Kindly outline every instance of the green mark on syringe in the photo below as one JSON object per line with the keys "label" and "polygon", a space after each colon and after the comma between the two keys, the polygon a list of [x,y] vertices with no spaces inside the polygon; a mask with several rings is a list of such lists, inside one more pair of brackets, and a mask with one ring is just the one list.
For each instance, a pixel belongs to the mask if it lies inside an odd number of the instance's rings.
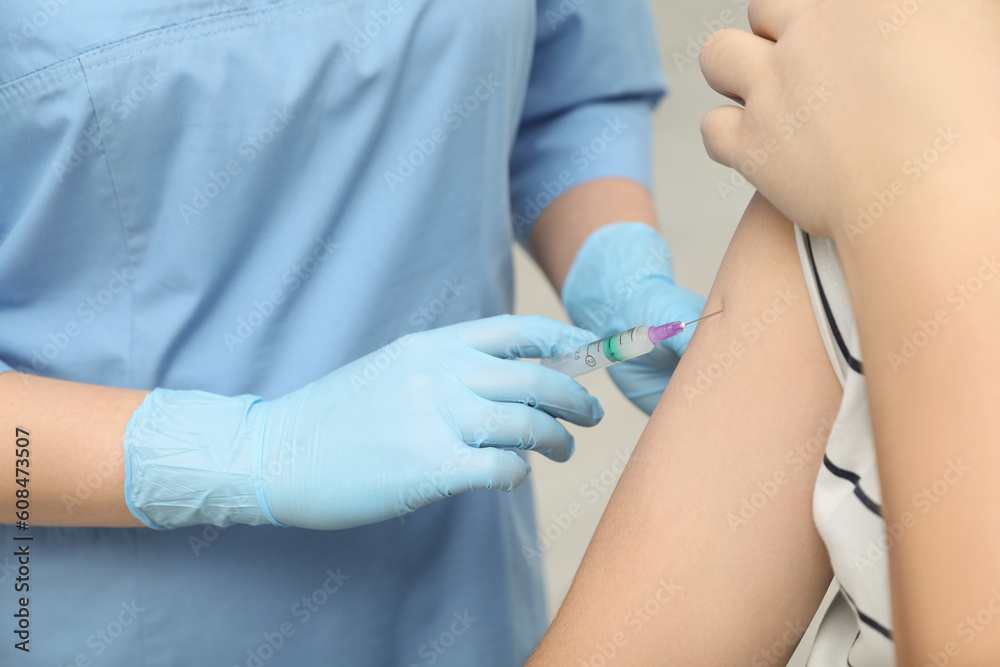
{"label": "green mark on syringe", "polygon": [[602,347],[604,353],[607,359],[616,362],[625,361],[627,358],[619,356],[620,348],[620,338],[627,335],[631,338],[631,334],[634,329],[614,335],[605,338]]}

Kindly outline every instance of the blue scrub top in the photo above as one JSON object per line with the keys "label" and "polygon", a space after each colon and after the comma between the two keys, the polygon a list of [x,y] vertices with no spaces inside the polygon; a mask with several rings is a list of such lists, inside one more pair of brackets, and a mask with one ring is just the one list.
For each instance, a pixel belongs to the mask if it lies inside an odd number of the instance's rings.
{"label": "blue scrub top", "polygon": [[[10,0],[0,15],[0,367],[87,383],[149,389],[159,387],[279,397],[407,333],[512,310],[511,241],[524,239],[538,213],[560,193],[591,178],[618,176],[649,182],[650,109],[664,89],[646,0],[180,0],[106,1]],[[546,622],[530,485],[513,493],[473,492],[431,505],[401,520],[336,532],[242,526],[175,530],[31,528],[31,653],[14,650],[14,528],[0,526],[0,664],[161,666],[184,665],[512,666],[522,663],[543,632]],[[116,460],[95,462],[62,497],[72,509],[103,483]]]}

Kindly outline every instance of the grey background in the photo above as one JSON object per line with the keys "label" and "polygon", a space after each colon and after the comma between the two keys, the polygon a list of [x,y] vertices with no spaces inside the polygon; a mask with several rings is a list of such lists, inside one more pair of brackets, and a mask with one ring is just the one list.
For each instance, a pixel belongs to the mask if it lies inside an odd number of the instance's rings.
{"label": "grey background", "polygon": [[[727,101],[708,87],[697,65],[697,45],[714,29],[731,26],[746,29],[746,0],[652,0],[662,62],[672,90],[655,114],[654,190],[661,228],[673,252],[677,282],[706,296],[731,238],[754,189],[748,185],[720,191],[720,183],[730,186],[733,172],[712,162],[704,152],[699,127],[704,112]],[[620,469],[619,457],[627,457],[639,438],[648,418],[622,397],[605,372],[580,377],[581,383],[601,400],[607,414],[601,424],[589,430],[568,425],[577,440],[577,451],[570,462],[558,465],[535,455],[532,459],[533,475],[550,613],[554,615],[566,593],[612,491]],[[516,256],[516,310],[567,321],[556,294],[526,254],[519,249]],[[802,666],[812,628],[789,665]],[[576,518],[568,515],[572,504],[580,506]]]}

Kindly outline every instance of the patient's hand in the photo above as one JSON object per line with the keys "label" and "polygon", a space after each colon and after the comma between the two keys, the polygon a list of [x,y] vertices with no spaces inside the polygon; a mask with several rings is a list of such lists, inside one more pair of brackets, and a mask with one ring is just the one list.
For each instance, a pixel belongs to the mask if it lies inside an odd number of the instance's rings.
{"label": "patient's hand", "polygon": [[992,85],[1000,68],[1000,4],[981,0],[900,3],[896,0],[751,0],[749,21],[758,37],[739,30],[721,30],[702,48],[702,69],[716,91],[746,101],[746,110],[731,105],[708,112],[701,128],[711,158],[741,171],[770,201],[805,230],[840,241],[847,240],[862,211],[872,208],[868,219],[876,218],[894,201],[918,188],[935,187],[951,193],[951,183],[980,178],[994,183],[1000,151],[1000,86]]}

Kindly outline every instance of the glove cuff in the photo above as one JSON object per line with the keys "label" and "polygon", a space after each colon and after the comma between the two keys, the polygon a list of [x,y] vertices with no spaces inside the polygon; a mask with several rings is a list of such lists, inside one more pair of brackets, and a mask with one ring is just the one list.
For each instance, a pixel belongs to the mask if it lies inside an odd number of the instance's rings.
{"label": "glove cuff", "polygon": [[674,286],[672,260],[669,248],[660,234],[648,225],[634,222],[622,222],[603,226],[591,234],[580,249],[570,269],[561,295],[564,306],[572,322],[578,326],[605,335],[648,323],[627,321],[627,302],[635,296],[641,284],[654,280],[662,280]]}
{"label": "glove cuff", "polygon": [[261,399],[255,396],[225,397],[205,392],[156,389],[146,397],[127,423],[123,444],[126,470],[125,491],[126,501],[132,514],[150,528],[167,529],[204,524],[222,527],[234,524],[277,524],[264,504],[260,481],[262,428],[268,411]]}
{"label": "glove cuff", "polygon": [[313,506],[314,499],[303,497],[300,486],[294,483],[295,475],[291,474],[296,467],[301,470],[310,468],[309,452],[296,436],[296,427],[314,383],[276,400],[259,405],[264,414],[260,424],[260,455],[255,457],[255,482],[259,504],[271,523],[285,527],[289,525],[278,520],[273,513],[287,518],[294,517],[295,525],[316,510]]}

